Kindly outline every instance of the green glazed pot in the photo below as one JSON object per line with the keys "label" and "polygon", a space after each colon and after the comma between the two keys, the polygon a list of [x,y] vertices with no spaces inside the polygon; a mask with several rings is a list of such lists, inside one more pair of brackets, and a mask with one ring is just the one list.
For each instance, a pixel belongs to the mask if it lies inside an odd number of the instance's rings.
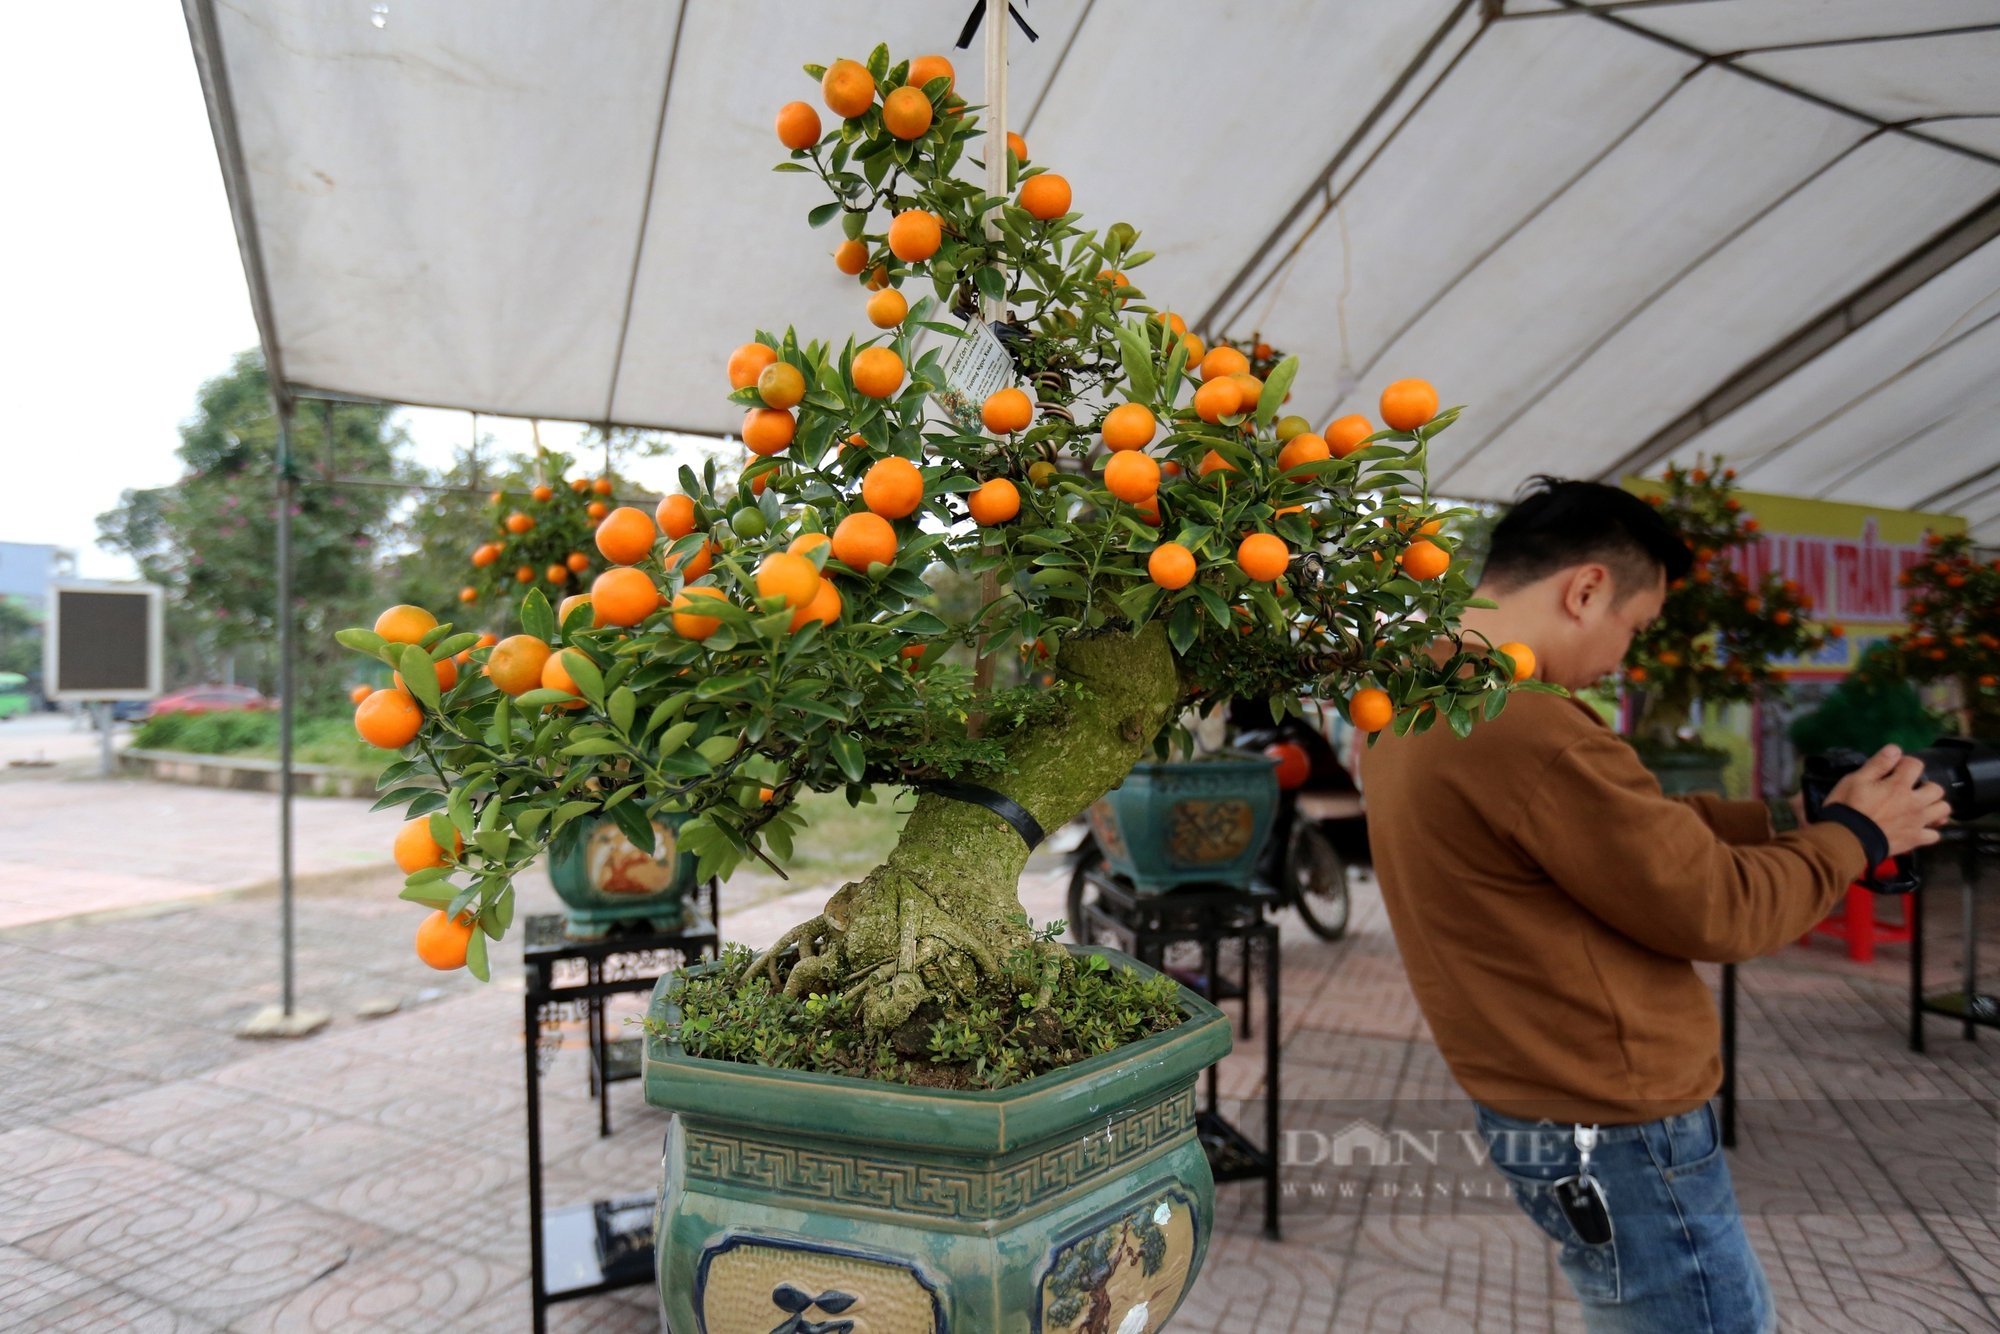
{"label": "green glazed pot", "polygon": [[1275,817],[1279,793],[1275,759],[1245,752],[1225,752],[1203,760],[1139,763],[1120,785],[1090,808],[1090,824],[1111,868],[1142,893],[1155,894],[1197,883],[1248,889]]}
{"label": "green glazed pot", "polygon": [[1703,750],[1665,751],[1657,750],[1641,750],[1641,759],[1658,780],[1665,795],[1676,796],[1702,793],[1725,794],[1725,773],[1729,760],[1725,753]]}
{"label": "green glazed pot", "polygon": [[569,935],[580,938],[597,938],[620,923],[644,922],[659,930],[671,930],[681,925],[685,897],[696,884],[695,858],[678,850],[675,832],[688,817],[683,814],[663,814],[653,819],[654,853],[641,852],[608,816],[584,817],[565,829],[550,855],[549,879],[565,905]]}
{"label": "green glazed pot", "polygon": [[[877,1330],[908,1334],[1073,1334],[1088,1328],[1134,1334],[1161,1330],[1192,1284],[1205,1255],[1213,1218],[1213,1177],[1196,1133],[1195,1077],[1230,1050],[1229,1022],[1214,1006],[1182,988],[1183,1026],[1000,1091],[947,1091],[690,1057],[662,1036],[648,1036],[643,1061],[647,1100],[674,1113],[664,1149],[664,1182],[655,1228],[657,1273],[668,1334],[768,1334],[777,1329]],[[652,1018],[677,1020],[663,980],[653,997]],[[1153,971],[1105,948],[1070,947],[1149,974]]]}

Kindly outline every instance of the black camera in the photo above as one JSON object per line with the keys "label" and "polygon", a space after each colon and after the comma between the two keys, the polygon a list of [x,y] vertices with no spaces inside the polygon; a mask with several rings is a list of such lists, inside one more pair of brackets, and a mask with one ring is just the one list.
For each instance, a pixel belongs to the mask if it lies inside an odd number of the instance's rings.
{"label": "black camera", "polygon": [[[2000,811],[2000,745],[1947,737],[1922,750],[1908,753],[1924,765],[1924,779],[1942,786],[1954,820],[1969,821]],[[1809,820],[1816,820],[1835,786],[1869,758],[1859,752],[1837,750],[1805,760],[1802,787]],[[1876,893],[1910,893],[1920,886],[1912,858],[1906,854],[1872,870],[1862,883]]]}

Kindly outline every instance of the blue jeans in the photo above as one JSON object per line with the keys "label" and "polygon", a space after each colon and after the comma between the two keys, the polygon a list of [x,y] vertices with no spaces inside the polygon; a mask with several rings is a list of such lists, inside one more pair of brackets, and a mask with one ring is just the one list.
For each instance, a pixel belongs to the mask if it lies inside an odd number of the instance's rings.
{"label": "blue jeans", "polygon": [[1579,1237],[1553,1197],[1551,1183],[1577,1172],[1579,1158],[1572,1125],[1514,1119],[1476,1105],[1478,1126],[1517,1204],[1560,1248],[1559,1263],[1580,1302],[1590,1334],[1770,1334],[1777,1324],[1766,1276],[1744,1233],[1713,1110],[1708,1105],[1680,1115],[1640,1124],[1603,1126],[1592,1156],[1592,1174],[1601,1183],[1612,1222],[1612,1240],[1588,1246]]}

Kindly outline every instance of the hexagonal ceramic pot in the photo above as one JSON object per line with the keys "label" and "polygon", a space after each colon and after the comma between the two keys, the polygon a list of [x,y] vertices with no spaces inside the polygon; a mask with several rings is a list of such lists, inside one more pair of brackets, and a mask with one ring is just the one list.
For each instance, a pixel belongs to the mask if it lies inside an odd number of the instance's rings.
{"label": "hexagonal ceramic pot", "polygon": [[1188,884],[1224,885],[1247,890],[1275,819],[1279,794],[1274,758],[1241,752],[1226,752],[1198,760],[1139,763],[1115,789],[1091,806],[1088,820],[1111,868],[1143,894],[1164,893]]}
{"label": "hexagonal ceramic pot", "polygon": [[[1230,1024],[1216,1008],[1183,987],[1184,1025],[1001,1091],[944,1091],[690,1057],[660,1036],[646,1040],[645,1081],[647,1101],[675,1112],[666,1139],[655,1254],[666,1328],[673,1334],[1078,1334],[1147,1334],[1165,1328],[1203,1263],[1213,1217],[1213,1178],[1196,1133],[1196,1076],[1230,1050]],[[1071,947],[1150,974],[1151,970],[1112,950]],[[676,1018],[663,983],[652,1004],[655,1018]]]}
{"label": "hexagonal ceramic pot", "polygon": [[675,833],[687,815],[664,813],[653,819],[654,849],[648,854],[633,844],[613,819],[602,815],[583,818],[564,829],[550,855],[549,872],[552,885],[564,903],[569,934],[584,939],[600,937],[616,924],[639,921],[659,930],[673,930],[682,922],[685,898],[696,885],[695,857],[678,851]]}

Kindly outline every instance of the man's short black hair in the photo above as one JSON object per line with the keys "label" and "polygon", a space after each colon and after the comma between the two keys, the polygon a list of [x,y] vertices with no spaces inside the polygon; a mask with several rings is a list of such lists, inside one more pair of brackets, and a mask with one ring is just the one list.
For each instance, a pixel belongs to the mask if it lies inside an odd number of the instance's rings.
{"label": "man's short black hair", "polygon": [[1602,563],[1612,571],[1619,601],[1651,583],[1656,571],[1664,570],[1668,583],[1682,579],[1692,567],[1693,554],[1688,544],[1655,507],[1628,491],[1601,483],[1537,476],[1528,481],[1516,503],[1495,526],[1482,580],[1500,589],[1523,587],[1566,568],[1588,562]]}

